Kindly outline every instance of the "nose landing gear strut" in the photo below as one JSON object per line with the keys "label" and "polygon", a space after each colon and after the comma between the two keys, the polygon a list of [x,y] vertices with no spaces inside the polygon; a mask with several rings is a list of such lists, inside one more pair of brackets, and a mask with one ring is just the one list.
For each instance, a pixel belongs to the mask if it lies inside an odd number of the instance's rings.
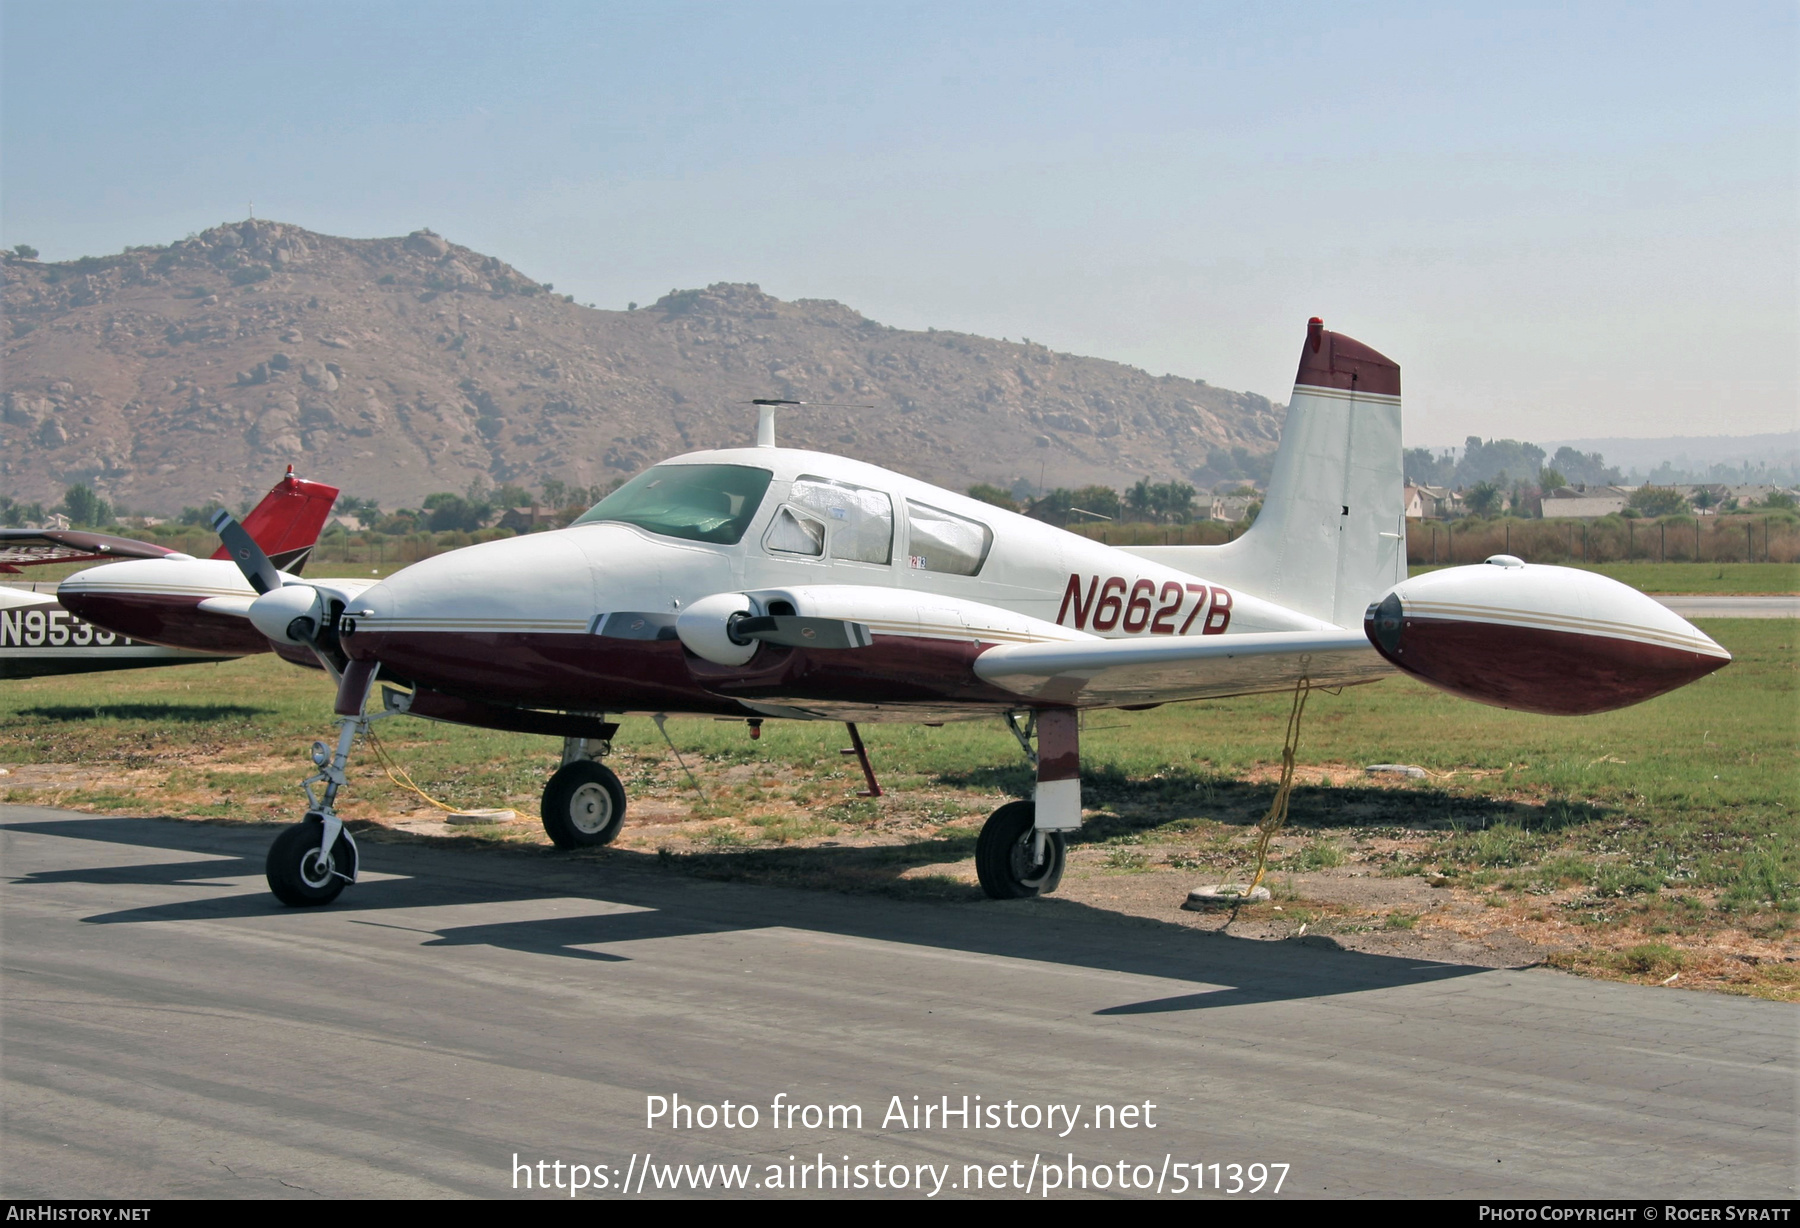
{"label": "nose landing gear strut", "polygon": [[[345,770],[356,737],[367,731],[372,721],[391,713],[364,715],[363,708],[380,666],[373,662],[351,662],[341,678],[335,710],[341,725],[335,750],[318,741],[313,746],[313,761],[318,771],[301,783],[309,805],[304,820],[285,829],[271,845],[265,863],[265,876],[271,891],[284,904],[295,907],[319,906],[333,902],[346,886],[357,882],[358,853],[353,837],[334,810],[335,797],[347,781]],[[312,786],[323,783],[323,796],[315,795]]]}

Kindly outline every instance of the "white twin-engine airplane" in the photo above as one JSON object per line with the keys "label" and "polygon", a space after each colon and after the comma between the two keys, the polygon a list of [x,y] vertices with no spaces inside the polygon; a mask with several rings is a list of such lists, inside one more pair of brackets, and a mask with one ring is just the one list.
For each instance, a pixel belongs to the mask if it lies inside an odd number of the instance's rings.
{"label": "white twin-engine airplane", "polygon": [[[1471,700],[1545,713],[1592,713],[1639,702],[1697,679],[1731,659],[1711,638],[1635,590],[1586,571],[1526,565],[1508,556],[1406,579],[1398,365],[1312,320],[1267,497],[1254,527],[1229,545],[1113,548],[869,464],[775,445],[772,404],[762,406],[756,447],[684,454],[637,475],[566,529],[470,546],[410,566],[381,582],[304,581],[278,573],[227,516],[217,525],[256,593],[206,601],[208,611],[242,615],[279,646],[308,648],[339,679],[337,747],[315,744],[306,818],[277,837],[266,864],[271,890],[288,905],[326,904],[357,878],[359,853],[333,809],[355,738],[372,720],[402,712],[466,725],[564,736],[564,763],[543,792],[543,824],[560,848],[609,843],[627,811],[621,782],[601,761],[622,713],[829,720],[853,723],[1004,717],[1036,766],[1035,797],[998,808],[978,838],[977,873],[988,896],[1022,898],[1053,890],[1062,872],[1065,835],[1082,824],[1077,717],[1081,711],[1374,682],[1397,668]],[[409,689],[384,688],[382,712],[363,712],[377,677]],[[135,565],[126,562],[84,573],[97,586]],[[114,602],[130,583],[107,585]]]}

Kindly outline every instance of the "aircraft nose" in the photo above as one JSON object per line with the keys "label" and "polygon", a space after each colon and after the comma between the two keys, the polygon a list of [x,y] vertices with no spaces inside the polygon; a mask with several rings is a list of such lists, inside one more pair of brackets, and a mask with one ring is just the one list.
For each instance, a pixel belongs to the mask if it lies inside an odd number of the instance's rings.
{"label": "aircraft nose", "polygon": [[382,658],[382,647],[400,642],[438,641],[445,650],[480,651],[468,638],[525,633],[585,632],[595,610],[598,576],[584,553],[560,533],[545,533],[474,545],[421,561],[372,586],[348,604],[347,615],[354,628],[346,628],[345,648],[355,659]]}

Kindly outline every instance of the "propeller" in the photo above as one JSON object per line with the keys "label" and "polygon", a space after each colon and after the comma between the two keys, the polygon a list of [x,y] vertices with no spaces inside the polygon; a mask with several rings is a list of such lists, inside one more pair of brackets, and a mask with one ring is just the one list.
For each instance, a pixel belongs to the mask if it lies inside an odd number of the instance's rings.
{"label": "propeller", "polygon": [[260,595],[281,588],[284,583],[277,569],[259,545],[229,511],[222,508],[211,519],[210,524],[253,589]]}
{"label": "propeller", "polygon": [[322,592],[303,582],[287,582],[261,547],[228,510],[220,509],[209,523],[252,588],[259,594],[248,610],[249,621],[272,641],[308,647],[335,677],[347,662],[337,638],[335,613]]}

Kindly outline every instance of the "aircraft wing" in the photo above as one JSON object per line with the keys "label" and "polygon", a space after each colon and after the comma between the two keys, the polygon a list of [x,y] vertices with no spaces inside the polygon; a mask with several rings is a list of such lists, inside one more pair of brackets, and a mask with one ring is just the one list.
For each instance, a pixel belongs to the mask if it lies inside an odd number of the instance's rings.
{"label": "aircraft wing", "polygon": [[1361,631],[1331,631],[1099,640],[1000,645],[982,654],[974,663],[975,673],[990,683],[1033,700],[1076,706],[1125,706],[1290,690],[1304,677],[1315,686],[1331,688],[1373,681],[1394,672]]}
{"label": "aircraft wing", "polygon": [[65,562],[164,557],[175,552],[167,548],[117,536],[72,530],[0,529],[0,572],[16,572],[20,567]]}

